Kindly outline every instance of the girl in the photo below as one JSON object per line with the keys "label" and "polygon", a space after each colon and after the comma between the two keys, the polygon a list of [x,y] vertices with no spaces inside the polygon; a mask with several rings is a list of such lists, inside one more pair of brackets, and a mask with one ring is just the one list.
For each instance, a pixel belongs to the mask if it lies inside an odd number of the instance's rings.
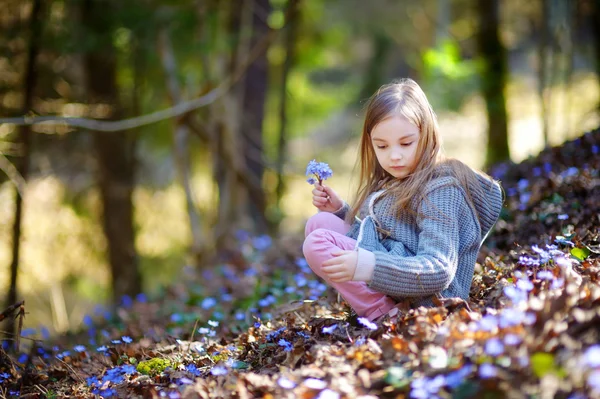
{"label": "girl", "polygon": [[481,244],[498,218],[503,202],[501,186],[487,175],[473,170],[458,160],[446,159],[442,157],[439,129],[435,115],[424,93],[414,80],[404,79],[381,87],[368,102],[360,145],[360,177],[357,198],[351,207],[330,188],[315,183],[313,202],[320,212],[307,220],[303,252],[312,270],[338,291],[359,316],[374,320],[394,311],[398,301],[409,300],[411,306],[433,306],[432,297],[468,299],[476,258]]}

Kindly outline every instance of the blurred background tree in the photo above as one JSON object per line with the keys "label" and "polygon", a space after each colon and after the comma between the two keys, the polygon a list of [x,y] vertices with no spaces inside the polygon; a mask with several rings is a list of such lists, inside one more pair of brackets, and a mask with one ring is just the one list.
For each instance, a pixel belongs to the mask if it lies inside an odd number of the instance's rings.
{"label": "blurred background tree", "polygon": [[[0,18],[0,118],[25,116],[65,116],[98,120],[104,123],[74,126],[61,123],[22,125],[0,122],[0,284],[6,305],[25,298],[32,322],[47,325],[54,333],[77,327],[95,303],[118,304],[140,293],[159,293],[188,265],[205,268],[222,261],[239,262],[236,234],[242,229],[253,235],[301,234],[304,219],[312,213],[309,187],[304,180],[304,165],[313,158],[330,163],[335,174],[329,183],[343,195],[350,194],[363,104],[380,85],[401,77],[412,77],[422,85],[439,117],[446,152],[479,169],[504,160],[519,161],[547,146],[557,144],[600,124],[598,0],[422,0],[375,0],[366,5],[363,0],[157,0],[150,2],[121,2],[110,0],[0,0],[3,12]],[[129,119],[115,131],[109,123]],[[155,113],[171,107],[184,111]]]}

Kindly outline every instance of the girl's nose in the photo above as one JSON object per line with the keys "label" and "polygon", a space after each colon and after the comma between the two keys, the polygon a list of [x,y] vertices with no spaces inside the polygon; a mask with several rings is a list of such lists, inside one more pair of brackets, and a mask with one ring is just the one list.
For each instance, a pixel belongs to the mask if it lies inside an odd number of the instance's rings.
{"label": "girl's nose", "polygon": [[391,160],[400,160],[402,157],[401,152],[399,150],[395,150],[391,152]]}

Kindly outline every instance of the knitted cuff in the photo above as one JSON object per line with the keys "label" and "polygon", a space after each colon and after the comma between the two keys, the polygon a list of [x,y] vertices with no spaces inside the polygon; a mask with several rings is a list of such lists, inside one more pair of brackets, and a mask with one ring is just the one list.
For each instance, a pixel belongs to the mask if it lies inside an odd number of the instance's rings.
{"label": "knitted cuff", "polygon": [[372,278],[374,270],[375,264],[375,256],[373,252],[366,250],[362,248],[358,248],[357,266],[353,277],[353,281],[362,281],[369,282]]}

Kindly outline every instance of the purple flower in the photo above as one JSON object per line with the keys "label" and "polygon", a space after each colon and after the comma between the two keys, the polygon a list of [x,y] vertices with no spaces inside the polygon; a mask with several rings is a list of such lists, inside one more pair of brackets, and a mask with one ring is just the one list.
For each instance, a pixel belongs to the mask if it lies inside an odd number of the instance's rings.
{"label": "purple flower", "polygon": [[506,286],[508,287],[504,287],[503,291],[506,296],[511,299],[514,303],[518,303],[526,300],[527,298],[527,293],[513,286]]}
{"label": "purple flower", "polygon": [[519,344],[522,340],[522,339],[519,335],[510,333],[504,337],[504,344],[509,345],[515,345]]}
{"label": "purple flower", "polygon": [[497,368],[493,365],[488,363],[484,363],[480,365],[479,370],[479,376],[484,379],[492,378],[496,376],[497,374]]}
{"label": "purple flower", "polygon": [[495,330],[498,326],[498,321],[495,315],[487,314],[479,321],[479,323],[480,329],[484,331],[491,331]]}
{"label": "purple flower", "polygon": [[504,346],[501,341],[497,338],[493,338],[489,339],[485,344],[485,351],[488,355],[493,356],[497,356],[501,355],[504,351]]}
{"label": "purple flower", "polygon": [[600,345],[597,344],[592,346],[588,347],[584,354],[584,364],[591,368],[595,368],[600,367]]}
{"label": "purple flower", "polygon": [[377,325],[374,323],[370,322],[367,318],[363,317],[359,317],[357,320],[358,322],[370,330],[375,330],[377,329]]}
{"label": "purple flower", "polygon": [[537,272],[537,278],[541,280],[553,280],[554,278],[554,277],[553,273],[548,270],[542,270]]}
{"label": "purple flower", "polygon": [[523,279],[519,279],[516,284],[517,288],[523,291],[528,292],[532,290],[533,290],[534,287],[532,282],[525,278],[521,278]]}
{"label": "purple flower", "polygon": [[333,172],[327,163],[318,162],[314,159],[308,163],[306,170],[306,176],[308,176],[307,182],[312,185],[318,181],[321,186],[322,181],[332,176]]}

